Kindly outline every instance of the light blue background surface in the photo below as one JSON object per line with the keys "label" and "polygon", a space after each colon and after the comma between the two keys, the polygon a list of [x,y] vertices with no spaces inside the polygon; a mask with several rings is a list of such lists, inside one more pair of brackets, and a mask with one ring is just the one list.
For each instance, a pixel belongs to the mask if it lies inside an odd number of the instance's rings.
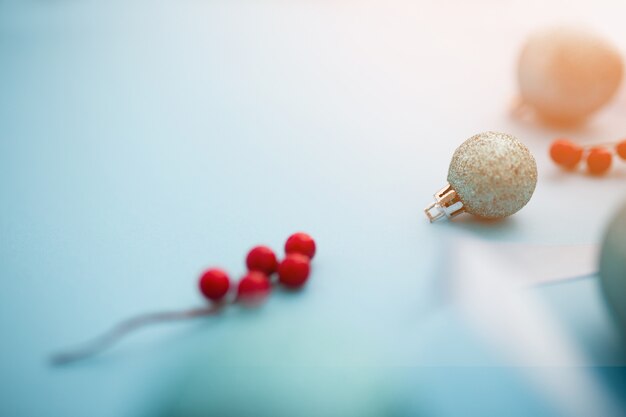
{"label": "light blue background surface", "polygon": [[[603,225],[624,195],[624,167],[602,181],[561,175],[546,161],[546,143],[556,132],[509,120],[505,107],[515,91],[512,73],[518,44],[532,28],[561,18],[565,4],[570,18],[585,20],[617,33],[623,23],[610,2],[589,7],[583,2],[528,3],[483,1],[475,5],[337,2],[10,2],[0,0],[0,416],[124,416],[142,414],[177,401],[171,393],[185,392],[188,366],[208,371],[191,382],[216,384],[209,397],[245,408],[255,403],[237,402],[238,388],[258,403],[257,414],[299,409],[298,396],[264,403],[294,376],[304,374],[303,391],[326,397],[330,381],[346,381],[337,397],[326,402],[334,412],[357,398],[368,398],[358,406],[375,415],[390,414],[387,404],[395,404],[397,414],[459,415],[460,410],[525,416],[551,412],[517,377],[514,368],[464,368],[499,364],[489,351],[438,299],[437,278],[447,245],[458,233],[505,241],[566,244],[598,242]],[[194,283],[200,269],[218,264],[240,276],[246,249],[259,242],[280,249],[287,235],[299,229],[313,234],[320,245],[311,282],[301,294],[278,293],[258,312],[227,311],[223,316],[142,331],[101,356],[62,370],[47,366],[46,355],[90,337],[135,313],[201,305]],[[473,134],[488,129],[509,131],[521,137],[537,156],[541,180],[533,201],[517,216],[499,224],[480,224],[470,220],[431,226],[422,217],[421,210],[445,181],[448,161],[456,145]],[[623,358],[593,279],[541,290],[574,335],[600,364],[622,363]],[[588,127],[567,133],[592,140],[625,134],[623,95]]]}

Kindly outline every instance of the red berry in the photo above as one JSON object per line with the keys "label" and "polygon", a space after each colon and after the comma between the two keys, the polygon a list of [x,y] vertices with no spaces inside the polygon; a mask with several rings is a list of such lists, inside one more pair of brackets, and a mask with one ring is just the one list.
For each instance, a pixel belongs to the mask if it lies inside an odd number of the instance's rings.
{"label": "red berry", "polygon": [[278,262],[275,253],[268,246],[256,246],[250,250],[246,258],[246,264],[249,270],[262,272],[267,275],[273,274],[277,270]]}
{"label": "red berry", "polygon": [[207,299],[215,301],[221,300],[226,294],[230,286],[230,280],[228,274],[223,270],[216,268],[212,268],[205,271],[200,277],[198,285],[201,292]]}
{"label": "red berry", "polygon": [[554,162],[564,167],[571,169],[575,167],[581,160],[583,153],[583,149],[580,147],[565,139],[559,139],[554,141],[550,148],[550,156]]}
{"label": "red berry", "polygon": [[244,276],[239,282],[237,296],[237,300],[245,305],[254,306],[262,303],[267,297],[270,294],[271,290],[270,282],[268,278],[264,273],[256,271],[251,271]]}
{"label": "red berry", "polygon": [[626,140],[623,140],[617,144],[616,147],[616,151],[620,158],[626,160]]}
{"label": "red berry", "polygon": [[587,157],[587,167],[589,172],[593,175],[601,175],[607,172],[611,166],[612,160],[612,154],[606,149],[598,147],[591,149]]}
{"label": "red berry", "polygon": [[280,264],[278,268],[279,278],[280,283],[291,288],[297,288],[303,285],[308,279],[310,272],[310,261],[308,257],[300,254],[293,253],[288,255]]}
{"label": "red berry", "polygon": [[290,236],[287,240],[285,246],[285,252],[288,254],[295,253],[300,254],[306,256],[311,259],[314,257],[316,250],[316,245],[314,240],[307,234],[302,232],[298,232]]}

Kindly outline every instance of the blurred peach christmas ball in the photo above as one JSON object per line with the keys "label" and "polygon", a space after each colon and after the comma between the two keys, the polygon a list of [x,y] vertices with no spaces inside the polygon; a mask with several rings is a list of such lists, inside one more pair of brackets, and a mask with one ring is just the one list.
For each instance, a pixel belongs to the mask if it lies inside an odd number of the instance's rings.
{"label": "blurred peach christmas ball", "polygon": [[623,64],[620,54],[612,44],[598,35],[586,30],[573,27],[560,27],[540,31],[531,35],[522,49],[518,64],[518,80],[521,99],[524,105],[530,107],[540,119],[550,123],[569,124],[581,122],[610,101],[615,94],[622,80]]}

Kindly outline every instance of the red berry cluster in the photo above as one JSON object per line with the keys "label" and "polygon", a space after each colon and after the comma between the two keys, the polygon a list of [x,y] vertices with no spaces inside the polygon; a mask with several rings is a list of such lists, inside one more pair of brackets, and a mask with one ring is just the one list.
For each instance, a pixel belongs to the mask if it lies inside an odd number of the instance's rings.
{"label": "red berry cluster", "polygon": [[[237,287],[236,301],[246,305],[257,305],[264,301],[271,292],[271,283],[270,279],[273,274],[278,273],[278,282],[288,288],[298,288],[305,284],[310,274],[310,263],[316,252],[316,243],[308,234],[300,232],[290,236],[285,243],[285,258],[279,262],[273,250],[266,246],[256,246],[249,251],[246,257],[246,264],[248,271],[240,280]],[[202,273],[199,280],[199,290],[209,300],[216,302],[222,302],[232,284],[228,274],[220,268],[210,268]]]}
{"label": "red berry cluster", "polygon": [[626,140],[610,144],[591,146],[583,146],[577,145],[566,139],[557,139],[552,144],[550,148],[550,156],[555,163],[567,169],[573,170],[585,156],[587,168],[588,172],[593,175],[602,175],[608,171],[612,163],[613,155],[612,149],[621,159],[626,160]]}
{"label": "red berry cluster", "polygon": [[[274,252],[266,246],[257,246],[251,249],[247,255],[246,260],[248,271],[238,283],[235,300],[245,305],[256,305],[265,300],[271,291],[271,284],[270,277],[277,272],[279,283],[290,288],[298,288],[305,284],[310,274],[310,263],[316,252],[316,245],[314,240],[308,235],[304,233],[296,233],[289,237],[285,244],[285,258],[279,263]],[[85,348],[58,354],[51,357],[54,364],[65,364],[91,356],[106,348],[126,334],[144,325],[174,320],[186,319],[211,314],[219,308],[217,304],[208,308],[179,311],[160,312],[141,315],[122,322],[112,330],[90,344]],[[218,303],[223,302],[231,286],[231,281],[228,274],[224,270],[217,268],[210,268],[201,274],[198,284],[200,292],[209,300]]]}

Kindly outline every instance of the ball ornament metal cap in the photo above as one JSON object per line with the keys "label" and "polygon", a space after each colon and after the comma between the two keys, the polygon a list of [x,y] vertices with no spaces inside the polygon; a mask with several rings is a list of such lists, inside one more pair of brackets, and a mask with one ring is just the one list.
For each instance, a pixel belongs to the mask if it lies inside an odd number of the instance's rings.
{"label": "ball ornament metal cap", "polygon": [[491,219],[503,218],[514,214],[526,205],[532,196],[537,182],[537,166],[534,158],[526,146],[510,134],[489,131],[471,137],[458,147],[453,155],[448,174],[448,184],[434,195],[435,201],[424,210],[426,215],[431,222],[445,218],[452,218],[462,213],[466,212],[482,218]]}

